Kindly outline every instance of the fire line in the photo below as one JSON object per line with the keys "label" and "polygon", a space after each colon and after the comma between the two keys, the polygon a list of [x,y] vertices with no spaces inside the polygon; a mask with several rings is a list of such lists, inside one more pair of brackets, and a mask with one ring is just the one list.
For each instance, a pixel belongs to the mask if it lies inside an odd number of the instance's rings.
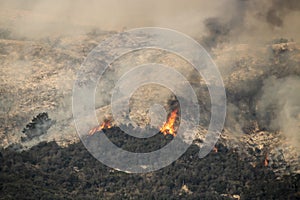
{"label": "fire line", "polygon": [[92,135],[99,131],[103,130],[104,129],[108,129],[112,127],[112,125],[110,121],[108,120],[104,120],[104,121],[101,125],[94,128],[89,131],[89,135]]}
{"label": "fire line", "polygon": [[[178,109],[174,109],[170,114],[166,122],[165,121],[163,125],[160,129],[160,132],[164,135],[172,135],[174,138],[176,135],[177,131],[175,127],[175,123],[178,116]],[[112,124],[111,121],[106,119],[101,125],[94,128],[89,131],[88,135],[94,135],[95,133],[104,129],[108,129],[112,128]]]}

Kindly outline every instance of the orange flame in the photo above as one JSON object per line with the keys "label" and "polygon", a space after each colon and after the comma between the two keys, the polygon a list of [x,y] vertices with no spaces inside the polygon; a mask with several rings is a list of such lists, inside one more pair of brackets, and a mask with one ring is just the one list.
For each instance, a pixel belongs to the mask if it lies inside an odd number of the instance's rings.
{"label": "orange flame", "polygon": [[104,120],[104,121],[101,125],[94,128],[90,130],[88,134],[91,135],[95,134],[95,133],[104,129],[108,129],[112,127],[112,125],[110,121],[108,120]]}
{"label": "orange flame", "polygon": [[217,153],[218,152],[218,148],[216,147],[214,147],[213,150],[213,152]]}
{"label": "orange flame", "polygon": [[264,166],[267,167],[269,164],[268,154],[266,154],[264,162]]}
{"label": "orange flame", "polygon": [[169,134],[175,136],[176,136],[176,129],[174,128],[174,124],[176,120],[177,116],[177,114],[178,110],[176,108],[175,110],[171,112],[170,117],[169,115],[168,119],[160,129],[161,130],[159,131],[165,135]]}

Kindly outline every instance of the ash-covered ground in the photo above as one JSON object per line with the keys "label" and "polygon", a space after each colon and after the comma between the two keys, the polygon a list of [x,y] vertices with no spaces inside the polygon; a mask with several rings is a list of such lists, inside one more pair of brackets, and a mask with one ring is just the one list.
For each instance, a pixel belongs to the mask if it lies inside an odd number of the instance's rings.
{"label": "ash-covered ground", "polygon": [[[149,2],[142,6],[131,0],[129,5],[137,5],[131,11],[127,5],[119,6],[116,12],[105,12],[104,6],[113,11],[114,5],[100,1],[90,6],[78,1],[74,3],[65,1],[60,8],[47,1],[43,3],[21,1],[9,3],[2,1],[0,27],[0,162],[0,199],[96,199],[179,199],[300,199],[299,179],[300,169],[300,47],[298,19],[299,19],[300,2],[292,0],[280,1],[276,0],[250,1],[235,0],[230,6],[226,2],[210,3],[192,1],[184,12],[179,1],[175,1],[171,6],[166,2],[156,8],[154,15],[148,11]],[[147,140],[134,140],[118,128],[119,123],[128,126],[132,126],[128,121],[116,122],[111,118],[110,98],[111,92],[119,78],[131,67],[146,63],[161,63],[172,67],[182,74],[191,84],[198,98],[201,114],[200,124],[195,131],[197,138],[185,154],[171,165],[158,171],[139,175],[119,172],[105,166],[91,156],[80,141],[75,128],[72,111],[72,91],[77,72],[90,51],[102,41],[116,33],[129,28],[154,25],[172,28],[189,34],[205,47],[220,70],[224,82],[227,98],[227,114],[224,129],[214,150],[203,159],[199,159],[197,154],[207,130],[210,118],[210,97],[205,82],[187,61],[172,53],[154,49],[140,50],[125,55],[113,63],[105,73],[105,78],[99,82],[95,96],[97,117],[100,123],[107,119],[111,119],[112,128],[105,130],[105,134],[118,146],[132,152],[148,152],[160,148],[172,140],[172,136],[159,134]],[[151,104],[160,104],[168,113],[178,106],[171,103],[175,98],[171,91],[161,86],[153,84],[140,87],[130,99],[130,118],[142,128],[160,129],[164,121],[151,119]],[[92,7],[101,7],[102,12],[89,13]],[[100,133],[90,136],[86,138],[96,137]],[[178,21],[174,22],[175,16],[179,16]],[[188,101],[190,97],[183,97]],[[80,17],[75,13],[81,13]]]}

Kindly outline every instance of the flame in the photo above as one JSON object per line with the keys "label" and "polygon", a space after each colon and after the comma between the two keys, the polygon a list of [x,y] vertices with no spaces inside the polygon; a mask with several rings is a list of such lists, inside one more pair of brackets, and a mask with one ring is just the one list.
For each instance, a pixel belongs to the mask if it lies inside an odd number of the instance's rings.
{"label": "flame", "polygon": [[216,147],[214,147],[213,150],[213,152],[217,153],[218,152],[218,148]]}
{"label": "flame", "polygon": [[108,120],[104,120],[104,121],[101,125],[94,128],[90,130],[88,134],[91,135],[95,134],[95,133],[104,129],[108,129],[112,127],[112,125],[110,121]]}
{"label": "flame", "polygon": [[176,136],[176,129],[174,128],[174,124],[176,120],[177,116],[177,114],[178,110],[176,109],[173,111],[172,111],[168,118],[168,119],[160,129],[160,132],[164,134],[165,135],[169,134],[175,136]]}
{"label": "flame", "polygon": [[266,154],[264,162],[264,166],[267,167],[269,164],[268,154]]}

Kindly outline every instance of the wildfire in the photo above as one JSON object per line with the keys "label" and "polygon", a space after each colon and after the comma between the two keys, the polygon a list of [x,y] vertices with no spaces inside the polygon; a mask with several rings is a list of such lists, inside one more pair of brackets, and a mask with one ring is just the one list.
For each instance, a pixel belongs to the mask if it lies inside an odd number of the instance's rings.
{"label": "wildfire", "polygon": [[[162,135],[167,135],[169,134],[175,137],[176,135],[176,131],[177,131],[175,127],[174,126],[175,123],[178,115],[178,109],[174,109],[170,114],[167,120],[164,124],[160,129],[160,132],[164,134]],[[103,130],[104,129],[108,129],[112,128],[112,124],[111,121],[106,119],[101,125],[94,128],[89,131],[88,135],[92,135],[99,131]]]}
{"label": "wildfire", "polygon": [[108,120],[104,120],[104,121],[101,125],[94,128],[90,130],[88,134],[90,135],[94,135],[93,134],[104,129],[108,129],[112,127],[112,125],[110,121]]}
{"label": "wildfire", "polygon": [[169,134],[175,136],[176,136],[176,129],[174,128],[174,124],[176,120],[178,111],[176,108],[174,111],[172,111],[167,120],[164,124],[160,129],[160,132],[164,134],[165,135]]}

